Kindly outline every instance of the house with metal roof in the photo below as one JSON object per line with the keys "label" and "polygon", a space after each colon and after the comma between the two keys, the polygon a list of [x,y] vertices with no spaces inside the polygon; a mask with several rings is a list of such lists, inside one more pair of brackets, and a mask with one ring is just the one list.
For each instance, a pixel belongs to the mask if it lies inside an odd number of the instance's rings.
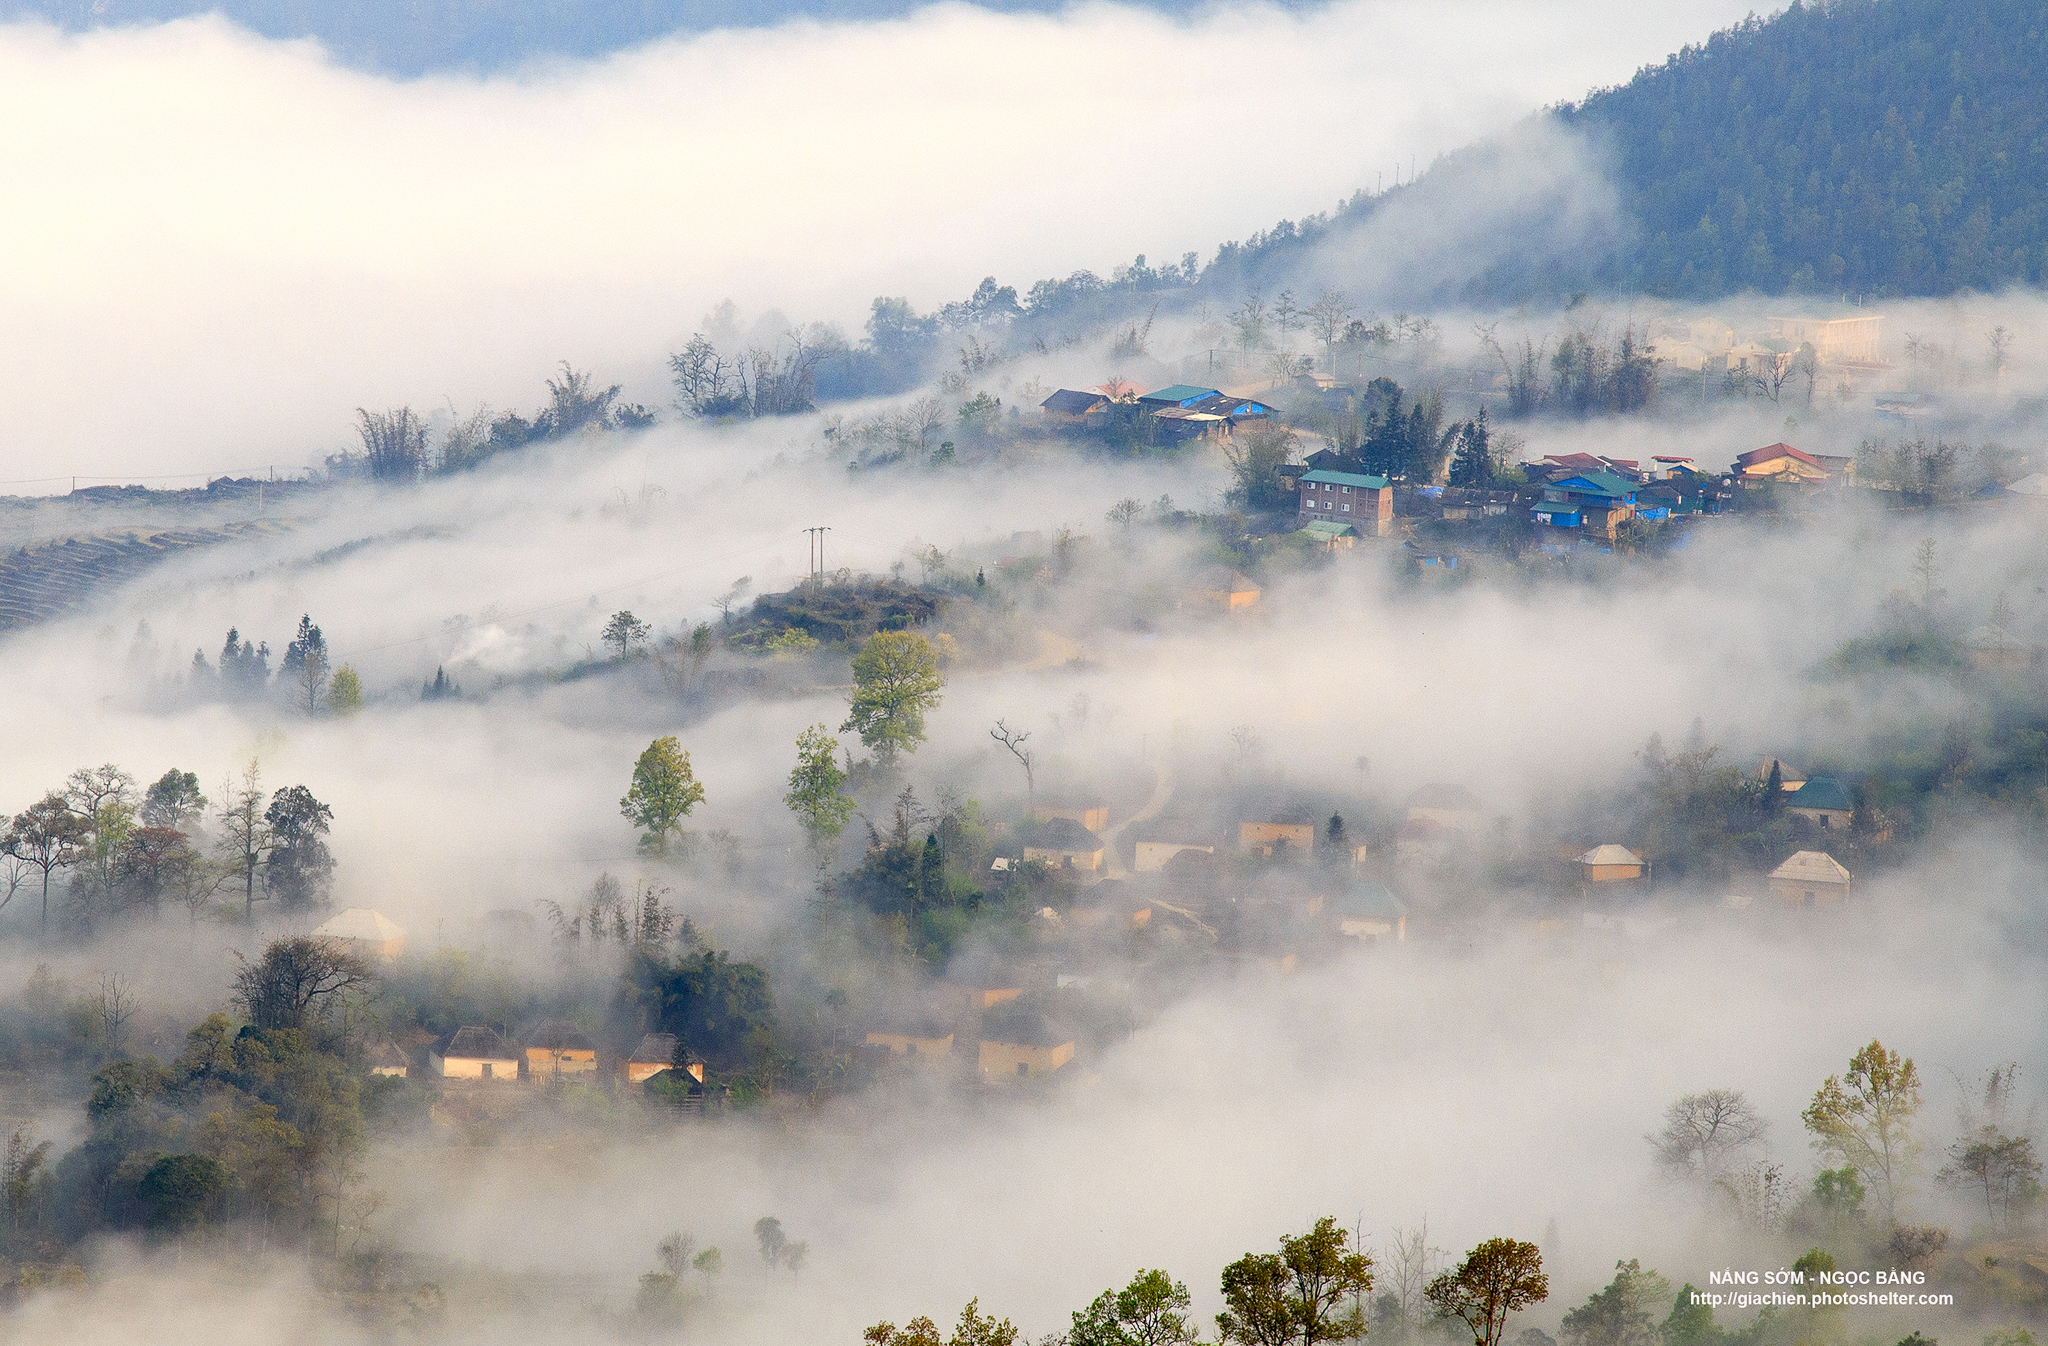
{"label": "house with metal roof", "polygon": [[1339,892],[1333,906],[1340,934],[1367,943],[1379,941],[1404,942],[1408,908],[1378,879],[1362,879]]}
{"label": "house with metal roof", "polygon": [[1789,906],[1815,906],[1845,902],[1850,894],[1852,875],[1830,855],[1816,851],[1798,851],[1769,875],[1770,891]]}
{"label": "house with metal roof", "polygon": [[1853,473],[1854,459],[1849,457],[1812,454],[1781,442],[1739,455],[1734,462],[1734,475],[1745,481],[1771,481],[1789,484],[1819,485],[1846,479]]}
{"label": "house with metal roof", "polygon": [[1553,528],[1578,530],[1612,538],[1621,524],[1635,515],[1638,485],[1607,472],[1587,471],[1547,483],[1542,488],[1542,500],[1532,506],[1532,516],[1537,523]]}
{"label": "house with metal roof", "polygon": [[1785,805],[1788,812],[1804,818],[1825,830],[1847,830],[1852,817],[1854,805],[1849,791],[1836,780],[1826,777],[1815,777],[1803,782],[1790,796]]}
{"label": "house with metal roof", "polygon": [[1394,515],[1394,490],[1386,477],[1327,470],[1311,470],[1298,478],[1297,528],[1321,521],[1349,524],[1361,535],[1383,536],[1391,529]]}
{"label": "house with metal roof", "polygon": [[1141,396],[1137,399],[1140,405],[1155,411],[1166,408],[1188,409],[1201,400],[1223,396],[1218,389],[1176,384],[1169,386]]}

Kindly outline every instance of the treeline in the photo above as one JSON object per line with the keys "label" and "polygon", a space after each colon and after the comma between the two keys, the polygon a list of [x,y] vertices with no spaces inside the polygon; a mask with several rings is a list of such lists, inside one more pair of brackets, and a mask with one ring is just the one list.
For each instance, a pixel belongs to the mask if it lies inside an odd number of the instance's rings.
{"label": "treeline", "polygon": [[270,664],[272,653],[269,643],[243,639],[238,628],[230,628],[216,662],[209,661],[203,649],[195,649],[182,691],[196,700],[244,702],[275,696],[308,714],[349,714],[362,706],[362,683],[352,665],[331,666],[328,644],[321,628],[304,614],[274,674]]}
{"label": "treeline", "polygon": [[217,803],[202,794],[196,773],[172,768],[143,790],[133,776],[114,764],[78,769],[59,787],[0,825],[0,913],[20,897],[40,894],[40,931],[50,932],[53,879],[60,870],[70,875],[58,912],[63,929],[87,939],[113,920],[159,918],[166,906],[183,906],[194,924],[214,900],[240,889],[243,919],[252,919],[257,900],[270,900],[291,911],[324,907],[336,865],[326,842],[333,811],[301,784],[278,789],[265,801],[257,764],[252,761],[238,777],[223,782]]}

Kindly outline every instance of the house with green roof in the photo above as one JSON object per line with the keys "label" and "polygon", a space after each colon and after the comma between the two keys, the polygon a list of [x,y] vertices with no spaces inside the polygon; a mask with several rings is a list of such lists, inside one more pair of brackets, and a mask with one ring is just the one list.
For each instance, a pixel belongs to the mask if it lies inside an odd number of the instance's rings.
{"label": "house with green roof", "polygon": [[1391,531],[1393,518],[1393,488],[1386,477],[1316,469],[1298,477],[1297,528],[1321,522],[1348,524],[1360,535],[1384,536]]}
{"label": "house with green roof", "polygon": [[1340,934],[1366,943],[1379,941],[1400,942],[1405,940],[1407,908],[1379,879],[1360,879],[1339,893],[1333,906]]}
{"label": "house with green roof", "polygon": [[1814,777],[1806,781],[1791,794],[1785,805],[1788,812],[1804,818],[1825,830],[1847,830],[1853,816],[1854,803],[1849,791],[1836,780],[1826,777]]}
{"label": "house with green roof", "polygon": [[1138,397],[1139,405],[1154,411],[1165,408],[1186,409],[1205,399],[1222,396],[1220,390],[1189,385],[1172,385]]}
{"label": "house with green roof", "polygon": [[1610,473],[1589,471],[1544,484],[1542,492],[1543,499],[1532,506],[1532,517],[1539,524],[1550,528],[1578,530],[1612,539],[1622,523],[1636,515],[1638,484]]}

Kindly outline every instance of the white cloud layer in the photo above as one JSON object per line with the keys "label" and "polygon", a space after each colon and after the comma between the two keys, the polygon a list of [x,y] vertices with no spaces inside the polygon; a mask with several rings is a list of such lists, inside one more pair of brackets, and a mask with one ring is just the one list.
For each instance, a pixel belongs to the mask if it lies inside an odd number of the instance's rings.
{"label": "white cloud layer", "polygon": [[68,488],[23,479],[292,469],[341,446],[355,405],[525,402],[557,358],[598,365],[645,401],[665,400],[659,361],[717,298],[858,322],[870,296],[902,292],[924,307],[958,296],[991,271],[1014,283],[1148,254],[1156,261],[1322,208],[1411,158],[1429,159],[1549,102],[1612,81],[1743,12],[1729,0],[1651,7],[1502,0],[1368,0],[1300,14],[1226,6],[1190,22],[1104,4],[1041,17],[942,5],[900,21],[712,34],[511,78],[393,82],[334,67],[311,45],[266,43],[211,19],[72,37],[30,25],[0,28],[0,165],[11,199],[1,216],[0,355],[12,382],[0,491]]}

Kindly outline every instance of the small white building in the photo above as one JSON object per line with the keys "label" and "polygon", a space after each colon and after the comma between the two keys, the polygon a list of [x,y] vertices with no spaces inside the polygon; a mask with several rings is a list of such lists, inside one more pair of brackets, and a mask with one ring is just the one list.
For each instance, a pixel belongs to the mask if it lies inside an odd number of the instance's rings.
{"label": "small white building", "polygon": [[1772,892],[1789,906],[1816,906],[1846,902],[1851,890],[1852,875],[1828,853],[1813,851],[1798,851],[1768,876]]}

